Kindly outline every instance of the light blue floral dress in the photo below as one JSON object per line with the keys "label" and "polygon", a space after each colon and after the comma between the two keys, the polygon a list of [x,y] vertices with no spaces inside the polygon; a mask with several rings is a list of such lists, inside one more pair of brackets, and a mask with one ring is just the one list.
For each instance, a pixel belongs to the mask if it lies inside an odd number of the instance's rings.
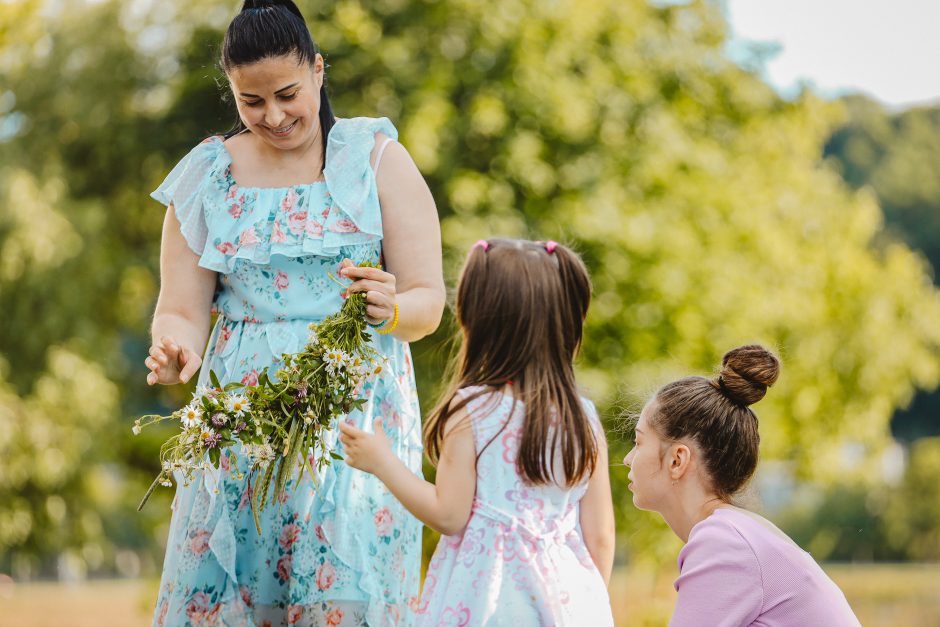
{"label": "light blue floral dress", "polygon": [[[262,534],[255,529],[245,481],[233,479],[225,467],[177,490],[154,625],[242,625],[262,627],[282,625],[411,625],[418,587],[421,526],[371,474],[355,471],[338,461],[322,472],[316,487],[306,475],[298,487],[290,484],[279,504],[269,505],[261,514]],[[281,188],[240,188],[231,176],[231,157],[221,137],[211,137],[197,146],[175,167],[152,197],[174,207],[186,242],[199,257],[199,265],[219,273],[214,308],[218,316],[207,347],[199,382],[206,385],[210,368],[222,382],[253,382],[264,367],[275,373],[282,353],[298,352],[306,342],[309,322],[318,321],[342,307],[341,289],[329,277],[344,258],[377,263],[381,258],[383,229],[374,173],[369,163],[377,131],[397,139],[397,131],[387,119],[353,118],[338,121],[329,134],[324,182]],[[386,370],[364,390],[369,402],[350,416],[360,428],[371,430],[374,417],[381,416],[398,455],[417,475],[421,472],[420,416],[409,347],[391,336],[374,334],[373,342],[388,361]]]}
{"label": "light blue floral dress", "polygon": [[[587,478],[576,486],[530,485],[517,473],[516,464],[523,433],[524,406],[502,391],[477,396],[484,389],[473,386],[457,392],[462,396],[476,396],[467,406],[476,447],[476,492],[468,524],[458,535],[441,537],[428,569],[419,606],[419,627],[613,627],[612,611],[606,585],[585,544],[580,528],[580,502],[589,487]],[[603,432],[593,403],[583,398],[584,407],[598,436]],[[555,471],[563,474],[557,457]]]}

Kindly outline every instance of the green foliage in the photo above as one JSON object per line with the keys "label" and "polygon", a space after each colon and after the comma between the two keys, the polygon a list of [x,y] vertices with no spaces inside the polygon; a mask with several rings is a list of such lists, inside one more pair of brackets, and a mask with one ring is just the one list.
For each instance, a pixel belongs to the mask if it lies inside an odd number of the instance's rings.
{"label": "green foliage", "polygon": [[[940,300],[923,261],[906,247],[881,238],[881,211],[869,192],[854,192],[819,161],[823,146],[840,117],[840,107],[807,96],[785,103],[755,76],[724,58],[725,23],[715,4],[704,0],[660,8],[640,0],[505,0],[496,4],[466,0],[300,2],[329,63],[328,82],[335,109],[341,116],[388,115],[426,177],[440,209],[450,284],[469,244],[482,236],[512,235],[568,241],[582,252],[594,275],[595,291],[579,373],[588,393],[611,413],[622,403],[637,405],[657,386],[677,376],[711,370],[727,348],[756,339],[780,350],[785,364],[781,381],[759,406],[765,459],[792,459],[803,475],[825,481],[848,474],[870,481],[868,463],[889,439],[887,420],[920,387],[933,387],[940,376]],[[156,272],[162,211],[147,196],[176,160],[205,135],[227,129],[234,117],[215,63],[222,29],[238,4],[207,0],[145,4],[104,0],[51,16],[39,1],[0,4],[0,137],[0,306],[6,315],[0,337],[2,397],[0,417],[0,452],[28,451],[0,470],[0,571],[27,557],[47,569],[61,551],[73,551],[93,569],[109,569],[116,551],[127,546],[158,556],[168,513],[151,507],[145,516],[129,515],[154,466],[161,435],[131,439],[127,417],[177,407],[189,395],[182,389],[151,390],[144,384],[147,328],[158,283]],[[656,516],[636,512],[629,503],[624,469],[611,468],[627,551],[671,559],[677,546]],[[52,364],[63,353],[110,385],[109,402],[88,415],[66,397],[42,405],[41,381],[61,381]],[[41,447],[4,434],[42,420],[80,431],[62,443],[66,473],[50,484],[28,462]],[[450,320],[437,335],[414,346],[422,403],[428,408],[438,387]],[[612,463],[622,458],[628,443],[612,434]],[[854,466],[843,457],[846,441],[863,451]]]}
{"label": "green foliage", "polygon": [[892,492],[890,506],[886,508],[884,522],[888,543],[894,550],[903,552],[908,559],[927,561],[940,561],[940,484],[937,480],[940,475],[940,437],[920,439],[911,446],[909,463],[902,482],[898,489]]}
{"label": "green foliage", "polygon": [[[862,95],[845,98],[846,120],[832,135],[826,144],[824,152],[836,169],[853,188],[867,188],[874,193],[884,210],[887,233],[906,242],[923,253],[933,267],[934,282],[939,279],[935,269],[940,267],[940,131],[940,108],[916,108],[892,114]],[[910,407],[896,414],[891,426],[895,436],[907,442],[921,437],[940,434],[940,423],[936,420],[940,407],[940,392],[918,394]]]}

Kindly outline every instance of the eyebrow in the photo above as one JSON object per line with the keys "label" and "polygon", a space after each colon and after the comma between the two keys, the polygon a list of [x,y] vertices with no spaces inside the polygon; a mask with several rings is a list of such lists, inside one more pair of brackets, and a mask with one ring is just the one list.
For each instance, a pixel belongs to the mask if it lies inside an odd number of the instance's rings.
{"label": "eyebrow", "polygon": [[644,434],[644,432],[640,429],[635,427],[634,430],[636,433],[640,434]]}
{"label": "eyebrow", "polygon": [[[299,81],[286,86],[281,88],[275,91],[275,95],[278,95],[282,93],[300,85]],[[260,98],[257,95],[245,92],[240,92],[240,96],[247,97]]]}

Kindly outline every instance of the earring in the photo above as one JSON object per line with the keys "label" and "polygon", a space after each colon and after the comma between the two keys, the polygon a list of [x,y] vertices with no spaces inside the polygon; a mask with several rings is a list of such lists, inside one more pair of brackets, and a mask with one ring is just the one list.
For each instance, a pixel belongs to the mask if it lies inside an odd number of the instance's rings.
{"label": "earring", "polygon": [[678,480],[673,480],[672,483],[673,486],[676,487],[678,486]]}

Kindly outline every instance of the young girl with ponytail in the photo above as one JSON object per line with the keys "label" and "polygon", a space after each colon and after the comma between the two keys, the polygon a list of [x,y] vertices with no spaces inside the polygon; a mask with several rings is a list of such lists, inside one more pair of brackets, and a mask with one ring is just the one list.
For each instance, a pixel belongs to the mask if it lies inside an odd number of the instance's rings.
{"label": "young girl with ponytail", "polygon": [[396,457],[383,420],[377,418],[371,433],[353,424],[340,424],[347,464],[377,476],[410,512],[443,535],[430,564],[418,608],[420,626],[450,625],[611,627],[613,623],[607,588],[613,562],[614,526],[605,436],[593,404],[579,394],[573,363],[580,344],[591,292],[589,276],[577,254],[554,242],[492,239],[478,242],[469,253],[457,289],[456,310],[462,341],[453,380],[425,427],[425,445],[437,468],[435,484],[416,476]]}

